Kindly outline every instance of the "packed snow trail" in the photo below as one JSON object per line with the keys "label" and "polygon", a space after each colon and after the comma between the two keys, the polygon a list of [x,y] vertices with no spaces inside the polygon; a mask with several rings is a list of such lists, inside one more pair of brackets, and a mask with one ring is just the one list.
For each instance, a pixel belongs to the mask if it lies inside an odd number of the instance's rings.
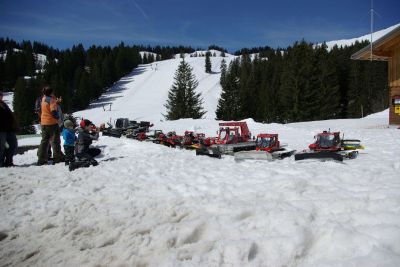
{"label": "packed snow trail", "polygon": [[[2,169],[0,175],[0,231],[7,236],[0,244],[0,266],[311,266],[400,266],[400,185],[399,130],[385,127],[388,118],[372,117],[363,119],[322,121],[290,124],[261,124],[248,120],[253,135],[262,132],[278,132],[281,140],[297,150],[305,149],[312,141],[313,135],[323,129],[341,130],[348,137],[361,139],[366,148],[358,158],[344,163],[311,161],[297,162],[292,158],[271,162],[249,162],[235,163],[233,157],[227,156],[220,160],[204,157],[196,157],[194,152],[122,138],[102,137],[95,145],[103,150],[100,166],[70,172],[62,163],[52,166],[28,166],[36,161],[36,149],[15,157],[15,164],[27,166]],[[190,128],[215,133],[217,122],[210,120],[181,120],[159,123],[158,128],[175,130],[179,133]]]}

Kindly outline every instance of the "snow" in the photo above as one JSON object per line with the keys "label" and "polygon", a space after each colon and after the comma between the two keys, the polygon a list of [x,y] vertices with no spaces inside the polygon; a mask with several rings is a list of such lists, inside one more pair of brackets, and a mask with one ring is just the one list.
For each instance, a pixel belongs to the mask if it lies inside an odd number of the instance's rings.
{"label": "snow", "polygon": [[[336,45],[339,47],[350,46],[356,42],[356,41],[361,42],[366,40],[370,41],[371,40],[371,36],[372,35],[368,34],[357,38],[338,40],[332,41],[326,42],[326,43],[328,50],[330,50]],[[397,27],[399,27],[400,23],[379,31],[373,32],[372,36],[372,40],[375,41],[391,31]]]}
{"label": "snow", "polygon": [[144,55],[149,56],[149,55],[153,55],[155,60],[155,57],[156,59],[157,54],[152,52],[144,51],[140,51],[139,53],[142,58],[143,58]]}
{"label": "snow", "polygon": [[8,106],[12,111],[13,109],[13,104],[12,106],[13,96],[13,92],[3,92],[3,100]]}
{"label": "snow", "polygon": [[[51,166],[35,166],[37,149],[13,157],[18,167],[0,169],[0,240],[0,261],[2,266],[400,266],[400,155],[399,129],[388,127],[388,110],[359,119],[330,120],[284,124],[262,124],[246,119],[253,136],[259,133],[278,133],[282,142],[299,151],[306,148],[313,140],[314,135],[323,130],[341,131],[348,138],[360,139],[366,148],[356,159],[343,162],[295,161],[293,157],[278,161],[245,161],[237,163],[232,156],[226,156],[219,160],[195,155],[194,151],[168,148],[164,146],[122,138],[102,137],[94,145],[102,150],[98,166],[70,171],[62,163]],[[221,57],[211,57],[213,73],[207,74],[204,70],[204,57],[188,57],[184,58],[191,65],[199,82],[198,91],[203,94],[206,117],[200,120],[186,119],[174,121],[163,121],[164,104],[176,70],[181,59],[177,58],[140,66],[118,82],[105,94],[88,108],[74,114],[99,123],[124,117],[134,120],[149,120],[155,124],[153,129],[161,129],[165,132],[175,130],[179,135],[188,129],[215,137],[219,122],[214,120],[215,110],[220,93],[219,72]],[[20,144],[39,144],[40,137],[19,139]],[[13,94],[6,93],[4,99],[10,103]],[[235,57],[227,54],[227,65]]]}
{"label": "snow", "polygon": [[42,54],[34,54],[34,55],[36,59],[36,63],[42,72],[44,67],[47,62],[47,56]]}
{"label": "snow", "polygon": [[[311,143],[314,135],[323,129],[340,130],[349,138],[359,138],[367,148],[357,158],[343,163],[306,161],[297,162],[292,158],[271,162],[237,162],[229,155],[220,160],[198,156],[192,151],[168,148],[163,146],[124,138],[101,137],[95,145],[103,150],[99,166],[69,172],[63,164],[52,166],[31,166],[36,160],[36,149],[15,157],[15,161],[20,167],[2,169],[0,176],[0,232],[7,234],[0,247],[0,261],[6,266],[195,266],[400,266],[400,183],[399,130],[387,127],[387,117],[380,115],[359,119],[333,120],[287,124],[262,124],[246,119],[253,134],[263,132],[278,133],[282,142],[288,143],[294,149],[301,150]],[[214,135],[219,123],[211,119],[196,120],[185,119],[176,121],[156,122],[155,128],[182,132],[187,129]],[[87,110],[88,116],[93,110]]]}
{"label": "snow", "polygon": [[[159,121],[164,119],[163,114],[167,113],[164,105],[168,96],[168,92],[174,81],[174,74],[178,67],[182,59],[178,56],[173,59],[156,62],[149,64],[141,65],[119,81],[105,94],[97,101],[91,104],[89,110],[75,113],[76,116],[81,117],[85,116],[97,123],[108,121],[114,122],[118,117],[127,117],[133,120],[142,120]],[[193,73],[198,81],[197,92],[201,92],[204,102],[203,106],[206,111],[205,118],[215,118],[215,112],[222,89],[219,83],[220,77],[220,66],[223,58],[227,64],[235,57],[227,54],[226,57],[210,57],[212,65],[212,73],[205,73],[205,57],[192,57],[185,55],[185,61],[189,63],[193,69]],[[110,103],[112,103],[111,108],[110,112]],[[197,51],[198,54],[203,51]]]}
{"label": "snow", "polygon": [[[217,57],[221,57],[222,52],[218,50],[212,49],[208,50],[198,50],[192,53],[184,53],[185,58],[192,56],[195,57],[197,54],[197,57],[203,58],[203,62],[205,60],[204,58],[207,52],[209,52],[211,53],[211,57],[210,58],[214,57],[214,53]],[[225,53],[225,56],[228,57],[232,57],[234,56],[228,53]],[[179,59],[181,55],[182,54],[176,54],[175,57],[177,59]]]}
{"label": "snow", "polygon": [[386,109],[386,110],[376,113],[372,114],[367,116],[367,118],[389,118],[389,109]]}

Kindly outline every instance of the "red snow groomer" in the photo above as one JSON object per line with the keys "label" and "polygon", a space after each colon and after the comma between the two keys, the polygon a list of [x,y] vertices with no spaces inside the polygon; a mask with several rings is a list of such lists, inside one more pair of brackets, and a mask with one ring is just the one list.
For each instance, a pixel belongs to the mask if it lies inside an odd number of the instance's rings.
{"label": "red snow groomer", "polygon": [[204,144],[209,144],[210,142],[210,140],[207,141],[204,133],[195,133],[192,131],[185,131],[183,138],[182,145],[184,148],[189,149],[196,149],[200,147],[200,143],[202,142]]}
{"label": "red snow groomer", "polygon": [[158,138],[159,138],[159,143],[169,147],[182,147],[183,136],[181,136],[177,135],[175,131],[170,131],[172,132],[168,132],[165,136],[164,134],[160,134]]}
{"label": "red snow groomer", "polygon": [[251,140],[251,134],[249,130],[246,122],[225,122],[223,123],[219,123],[220,128],[218,133],[218,137],[215,138],[208,148],[206,145],[201,145],[201,147],[196,150],[196,155],[206,155],[212,157],[220,158],[222,154],[228,154],[233,155],[234,151],[235,152],[246,150],[254,150],[256,147],[255,142]]}
{"label": "red snow groomer", "polygon": [[309,145],[309,150],[305,150],[301,153],[295,154],[295,160],[314,159],[320,159],[327,160],[331,159],[339,161],[343,161],[343,159],[352,159],[356,158],[358,154],[358,150],[347,150],[344,144],[345,140],[341,140],[340,136],[340,132],[323,131],[322,133],[318,133],[315,138],[315,142]]}
{"label": "red snow groomer", "polygon": [[287,144],[281,144],[278,137],[278,134],[271,134],[263,133],[257,135],[256,144],[256,151],[241,151],[234,154],[236,161],[247,160],[266,160],[271,161],[277,159],[281,159],[292,156],[295,150],[290,150],[286,148]]}

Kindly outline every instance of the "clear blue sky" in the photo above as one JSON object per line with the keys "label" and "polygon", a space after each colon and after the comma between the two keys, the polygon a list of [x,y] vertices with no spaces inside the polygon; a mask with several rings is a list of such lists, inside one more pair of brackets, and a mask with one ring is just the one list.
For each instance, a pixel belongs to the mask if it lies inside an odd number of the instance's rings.
{"label": "clear blue sky", "polygon": [[[24,40],[39,41],[61,49],[80,43],[87,47],[93,44],[100,45],[114,45],[123,40],[126,44],[175,45],[188,45],[205,48],[211,44],[216,44],[224,47],[231,51],[245,47],[265,46],[278,47],[285,47],[297,40],[305,39],[310,42],[318,42],[357,37],[367,34],[370,29],[370,0],[246,0],[226,0],[222,1],[201,0],[67,0],[0,0],[0,37],[9,37],[19,41]],[[379,30],[400,23],[400,0],[374,0],[374,8],[379,15],[375,15],[375,29]]]}

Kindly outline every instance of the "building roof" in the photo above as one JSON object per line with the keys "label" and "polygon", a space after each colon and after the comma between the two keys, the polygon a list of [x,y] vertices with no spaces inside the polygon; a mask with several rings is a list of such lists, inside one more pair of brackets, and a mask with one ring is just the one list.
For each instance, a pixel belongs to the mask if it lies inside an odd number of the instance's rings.
{"label": "building roof", "polygon": [[[391,52],[395,46],[400,44],[400,25],[391,31],[386,34],[372,43],[373,54],[372,57],[373,60],[381,60],[386,61],[391,56]],[[350,59],[357,60],[371,60],[371,43],[367,46],[352,55]]]}

